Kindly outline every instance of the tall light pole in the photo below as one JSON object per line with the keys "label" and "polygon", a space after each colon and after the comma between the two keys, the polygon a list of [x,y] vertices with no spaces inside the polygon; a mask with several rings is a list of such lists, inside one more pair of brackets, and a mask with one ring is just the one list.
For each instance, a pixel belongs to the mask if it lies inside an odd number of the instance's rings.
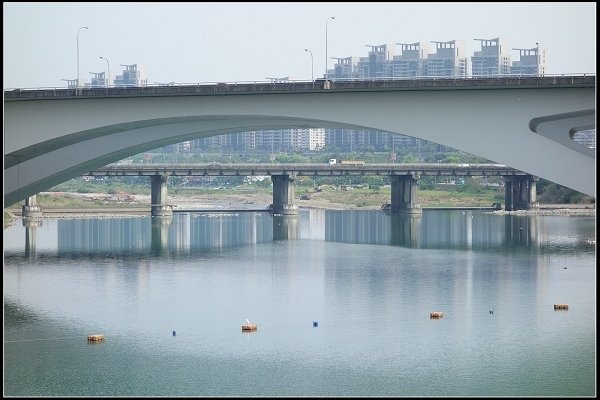
{"label": "tall light pole", "polygon": [[325,80],[327,83],[328,79],[328,70],[327,66],[328,62],[328,31],[327,33],[328,21],[331,19],[335,19],[335,17],[331,16],[332,17],[328,17],[326,21],[326,53],[325,72]]}
{"label": "tall light pole", "polygon": [[108,85],[110,88],[110,69],[109,60],[101,56],[100,55],[100,59],[102,59],[106,61],[107,62],[108,74],[108,78],[107,83],[108,81]]}
{"label": "tall light pole", "polygon": [[308,52],[309,52],[311,57],[311,79],[314,84],[314,65],[313,54],[311,50],[307,49],[304,50]]}
{"label": "tall light pole", "polygon": [[79,65],[79,34],[82,28],[83,29],[90,29],[86,26],[82,27],[81,26],[77,32],[77,91],[79,91],[80,84]]}
{"label": "tall light pole", "polygon": [[540,43],[536,42],[536,64],[537,62],[536,68],[538,76],[540,76],[540,59],[539,48],[539,44]]}

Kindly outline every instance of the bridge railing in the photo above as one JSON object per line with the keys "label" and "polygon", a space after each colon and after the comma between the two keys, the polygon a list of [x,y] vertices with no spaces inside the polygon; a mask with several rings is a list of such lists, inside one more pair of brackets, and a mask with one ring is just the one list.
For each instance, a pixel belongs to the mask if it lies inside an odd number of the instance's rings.
{"label": "bridge railing", "polygon": [[[213,87],[222,88],[239,86],[250,87],[270,86],[271,87],[295,85],[310,87],[311,84],[314,89],[323,89],[322,85],[325,81],[324,77],[314,80],[296,79],[268,80],[264,81],[258,80],[226,82],[206,81],[208,82],[184,83],[175,82],[163,83],[156,83],[140,85],[97,85],[83,86],[79,88],[80,91],[87,92],[100,89],[110,89],[129,90],[143,88],[154,88],[201,87]],[[569,73],[567,74],[546,74],[540,75],[510,74],[490,76],[422,76],[400,77],[395,76],[383,77],[353,78],[339,78],[329,77],[327,82],[349,83],[403,81],[469,81],[501,79],[521,79],[542,78],[595,77],[596,73]],[[49,86],[47,87],[11,88],[5,88],[4,92],[38,91],[55,91],[59,92],[74,91],[78,88],[71,86]]]}

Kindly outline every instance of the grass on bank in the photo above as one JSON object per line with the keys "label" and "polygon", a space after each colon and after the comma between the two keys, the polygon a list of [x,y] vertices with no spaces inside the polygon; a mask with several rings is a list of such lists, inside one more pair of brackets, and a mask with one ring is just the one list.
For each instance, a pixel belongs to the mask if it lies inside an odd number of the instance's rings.
{"label": "grass on bank", "polygon": [[[328,186],[318,193],[314,188],[301,187],[296,189],[296,205],[310,205],[311,200],[299,200],[301,195],[308,194],[311,199],[357,207],[379,207],[383,204],[391,202],[390,198],[391,194],[389,187],[377,188],[356,187],[346,190],[341,190],[332,186]],[[497,189],[487,189],[481,190],[475,193],[452,190],[441,190],[425,189],[417,191],[417,203],[424,207],[487,207],[496,202],[503,202],[503,192]],[[37,204],[43,208],[66,208],[100,208],[108,206],[113,207],[131,207],[135,205],[143,205],[144,203],[92,200],[86,199],[65,193],[61,195],[56,195],[43,193],[37,195]],[[272,189],[251,185],[240,185],[229,188],[221,189],[208,188],[196,189],[168,188],[168,196],[178,196],[209,195],[216,200],[234,195],[242,195],[250,193],[261,193],[272,197]],[[127,193],[149,195],[149,188],[142,188],[137,190],[128,188]],[[22,201],[6,209],[20,209],[24,202]],[[100,193],[101,187],[94,192],[89,191],[86,193]]]}

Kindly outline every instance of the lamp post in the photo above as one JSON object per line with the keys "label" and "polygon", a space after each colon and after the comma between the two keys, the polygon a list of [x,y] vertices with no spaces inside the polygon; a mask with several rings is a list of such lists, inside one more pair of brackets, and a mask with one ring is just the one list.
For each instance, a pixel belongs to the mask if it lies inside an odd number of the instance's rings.
{"label": "lamp post", "polygon": [[331,19],[335,19],[335,17],[331,16],[332,17],[328,17],[326,21],[326,53],[325,72],[325,80],[327,83],[328,79],[328,70],[327,66],[328,60],[328,37],[327,39],[328,34],[327,29],[328,25],[328,21]]}
{"label": "lamp post", "polygon": [[82,27],[81,26],[77,32],[77,92],[79,92],[80,82],[79,77],[80,79],[79,70],[79,34],[82,28],[83,29],[90,29],[86,26]]}
{"label": "lamp post", "polygon": [[304,50],[308,52],[309,52],[311,57],[311,79],[314,84],[314,65],[313,54],[311,50],[307,49]]}
{"label": "lamp post", "polygon": [[539,77],[540,75],[540,59],[539,48],[539,44],[540,43],[536,42],[536,70]]}
{"label": "lamp post", "polygon": [[107,62],[108,74],[108,78],[107,82],[109,87],[110,87],[110,69],[109,60],[101,56],[100,55],[100,59],[102,59],[106,61]]}

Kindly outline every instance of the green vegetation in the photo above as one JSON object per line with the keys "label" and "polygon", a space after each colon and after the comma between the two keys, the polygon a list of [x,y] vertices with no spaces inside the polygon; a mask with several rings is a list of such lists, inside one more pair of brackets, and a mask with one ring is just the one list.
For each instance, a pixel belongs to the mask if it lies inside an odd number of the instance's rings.
{"label": "green vegetation", "polygon": [[[424,207],[455,207],[459,206],[472,207],[490,207],[493,203],[503,201],[503,197],[498,195],[497,191],[491,190],[485,190],[475,194],[454,191],[438,190],[419,190],[417,193],[417,203]],[[345,190],[325,190],[319,194],[319,198],[327,200],[331,202],[352,205],[358,207],[378,207],[385,203],[390,203],[390,187],[374,188],[356,188]],[[315,192],[308,192],[312,195]]]}
{"label": "green vegetation", "polygon": [[12,213],[10,211],[4,210],[3,221],[3,227],[5,228],[11,224],[16,218],[16,216]]}
{"label": "green vegetation", "polygon": [[579,203],[584,204],[595,204],[595,198],[565,187],[545,180],[540,179],[540,180],[536,185],[538,202],[546,204],[575,204]]}

